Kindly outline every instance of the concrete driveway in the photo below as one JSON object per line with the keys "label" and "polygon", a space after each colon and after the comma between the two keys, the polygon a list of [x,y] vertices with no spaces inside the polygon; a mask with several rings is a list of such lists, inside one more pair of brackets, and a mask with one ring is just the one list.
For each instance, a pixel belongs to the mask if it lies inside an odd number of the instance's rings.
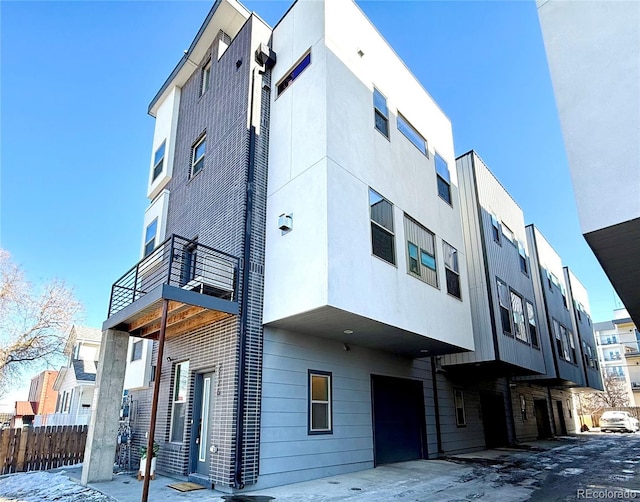
{"label": "concrete driveway", "polygon": [[[203,490],[182,493],[166,486],[179,480],[159,476],[151,482],[150,501],[188,501],[265,502],[272,499],[281,502],[307,501],[318,502],[348,501],[369,502],[400,500],[404,501],[463,502],[478,500],[511,502],[528,500],[544,502],[575,500],[583,498],[640,498],[640,434],[622,434],[587,433],[577,436],[532,443],[516,449],[498,449],[450,457],[446,460],[416,461],[382,466],[374,469],[254,492],[247,492],[232,499],[217,491]],[[67,499],[58,491],[55,498],[48,498],[51,486],[60,484],[63,479],[70,484],[69,489],[81,489],[68,476],[79,478],[80,469],[70,469],[63,474],[53,472],[39,474],[52,476],[52,481],[39,480],[40,487],[35,486],[19,494],[7,492],[8,480],[13,479],[18,486],[28,485],[28,474],[15,474],[0,479],[0,501],[34,501],[55,500],[61,502],[88,500],[102,501],[139,502],[143,484],[130,475],[119,475],[109,482],[94,484],[78,498],[70,492]]]}

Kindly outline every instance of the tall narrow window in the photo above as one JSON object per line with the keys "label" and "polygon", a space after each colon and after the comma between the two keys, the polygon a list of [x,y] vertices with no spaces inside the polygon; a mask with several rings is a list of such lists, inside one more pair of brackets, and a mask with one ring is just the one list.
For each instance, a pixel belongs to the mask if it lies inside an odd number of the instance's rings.
{"label": "tall narrow window", "polygon": [[427,142],[417,130],[398,112],[397,119],[397,126],[399,131],[422,153],[428,158],[428,153]]}
{"label": "tall narrow window", "polygon": [[520,394],[520,405],[522,421],[524,422],[528,421],[526,404],[526,400],[524,395]]}
{"label": "tall narrow window", "polygon": [[142,356],[143,340],[138,340],[133,343],[131,355],[131,361],[141,360]]}
{"label": "tall narrow window", "polygon": [[501,235],[500,224],[496,215],[492,214],[491,213],[492,230],[493,240],[499,244],[501,243],[500,233]]}
{"label": "tall narrow window", "polygon": [[560,284],[560,288],[563,300],[564,307],[568,310],[568,305],[566,289],[565,289],[564,285]]}
{"label": "tall narrow window", "polygon": [[332,434],[332,401],[331,372],[309,370],[309,434]]}
{"label": "tall narrow window", "polygon": [[386,261],[395,265],[395,253],[393,215],[393,206],[389,201],[373,190],[369,188],[369,195],[371,226],[372,250],[373,254]]}
{"label": "tall narrow window", "polygon": [[204,161],[206,150],[206,135],[204,135],[192,146],[192,160],[191,177],[195,176],[204,166]]}
{"label": "tall narrow window", "polygon": [[451,295],[461,299],[461,294],[459,270],[458,257],[457,249],[443,241],[443,259],[445,266],[447,292]]}
{"label": "tall narrow window", "polygon": [[182,442],[184,437],[186,413],[189,385],[189,360],[176,365],[175,368],[173,389],[171,419],[170,442]]}
{"label": "tall narrow window", "polygon": [[211,70],[212,66],[211,59],[203,66],[201,76],[201,94],[204,94],[208,89],[210,85]]}
{"label": "tall narrow window", "polygon": [[145,257],[149,255],[155,248],[156,244],[156,240],[158,219],[156,217],[146,228],[145,236],[144,255]]}
{"label": "tall narrow window", "polygon": [[498,279],[497,282],[497,288],[500,311],[501,323],[502,329],[504,333],[511,336],[512,332],[511,323],[510,302],[509,291],[507,285],[503,282]]}
{"label": "tall narrow window", "polygon": [[458,389],[454,389],[454,399],[456,411],[456,426],[461,427],[466,426],[466,418],[464,402],[464,395],[462,390]]}
{"label": "tall narrow window", "polygon": [[165,151],[166,139],[156,151],[154,157],[154,162],[153,175],[152,182],[162,173],[164,163]]}
{"label": "tall narrow window", "polygon": [[528,275],[528,264],[527,260],[526,251],[524,247],[524,244],[518,241],[519,260],[520,268],[521,272],[527,275]]}
{"label": "tall narrow window", "polygon": [[571,359],[574,364],[577,364],[577,353],[575,343],[572,332],[568,330],[567,331],[567,335],[569,340],[569,344],[571,352]]}
{"label": "tall narrow window", "polygon": [[529,342],[528,335],[525,325],[523,306],[523,302],[521,297],[512,291],[511,294],[511,302],[514,333],[515,337],[520,340],[527,343]]}
{"label": "tall narrow window", "polygon": [[404,223],[405,236],[407,240],[407,268],[409,274],[435,287],[438,287],[438,283],[435,250],[435,235],[409,216],[405,214]]}
{"label": "tall narrow window", "polygon": [[280,96],[300,75],[311,63],[311,54],[310,49],[294,66],[276,85],[277,92],[277,96]]}
{"label": "tall narrow window", "polygon": [[526,301],[529,332],[530,337],[531,341],[533,347],[539,347],[538,337],[537,330],[535,315],[533,304]]}
{"label": "tall narrow window", "polygon": [[562,346],[560,326],[558,322],[554,319],[552,321],[555,339],[556,340],[557,358],[559,359],[563,357],[563,350]]}
{"label": "tall narrow window", "polygon": [[569,343],[567,331],[565,327],[561,325],[560,324],[561,337],[564,359],[570,363],[571,359],[569,351]]}
{"label": "tall narrow window", "polygon": [[385,137],[389,138],[389,123],[387,103],[386,98],[378,89],[374,88],[373,93],[374,115],[374,125],[376,129],[382,133]]}
{"label": "tall narrow window", "polygon": [[435,153],[435,166],[437,177],[437,183],[438,195],[449,204],[452,204],[450,182],[450,174],[447,162],[437,153]]}

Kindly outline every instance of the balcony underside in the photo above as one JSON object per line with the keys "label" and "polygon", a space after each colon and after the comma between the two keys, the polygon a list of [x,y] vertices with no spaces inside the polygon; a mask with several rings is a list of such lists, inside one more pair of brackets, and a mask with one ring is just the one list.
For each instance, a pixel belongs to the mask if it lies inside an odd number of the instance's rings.
{"label": "balcony underside", "polygon": [[157,339],[160,332],[163,300],[169,300],[167,321],[165,336],[168,338],[192,331],[200,327],[237,315],[239,311],[238,302],[204,294],[165,284],[160,284],[151,291],[107,319],[103,324],[102,329],[115,329],[127,332],[133,336],[152,339]]}
{"label": "balcony underside", "polygon": [[[448,353],[465,351],[459,347],[448,343],[376,321],[357,314],[329,306],[325,306],[313,310],[268,323],[267,327],[278,328],[342,342],[397,354],[412,358],[420,358]],[[344,330],[350,330],[354,333],[345,334]]]}
{"label": "balcony underside", "polygon": [[503,361],[497,361],[493,360],[480,361],[456,364],[443,364],[443,370],[453,378],[467,379],[469,378],[473,379],[477,378],[482,379],[493,379],[503,377],[511,377],[515,378],[540,376],[537,372],[528,368]]}

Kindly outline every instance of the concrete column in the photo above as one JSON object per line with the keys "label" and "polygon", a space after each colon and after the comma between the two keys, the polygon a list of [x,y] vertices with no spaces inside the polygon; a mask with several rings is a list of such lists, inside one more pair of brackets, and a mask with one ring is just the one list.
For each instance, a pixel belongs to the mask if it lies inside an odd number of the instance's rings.
{"label": "concrete column", "polygon": [[129,333],[110,329],[103,332],[96,378],[96,384],[93,398],[91,419],[89,425],[81,481],[83,485],[91,482],[108,481],[112,480],[118,429],[126,364]]}

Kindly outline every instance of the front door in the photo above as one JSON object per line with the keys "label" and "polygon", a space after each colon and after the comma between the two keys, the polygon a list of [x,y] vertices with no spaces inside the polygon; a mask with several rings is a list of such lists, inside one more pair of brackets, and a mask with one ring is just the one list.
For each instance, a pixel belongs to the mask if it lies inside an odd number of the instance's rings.
{"label": "front door", "polygon": [[535,399],[534,402],[534,408],[535,412],[536,422],[538,433],[538,439],[542,439],[551,437],[551,428],[549,419],[549,415],[546,400],[542,399]]}
{"label": "front door", "polygon": [[208,479],[210,471],[210,457],[213,445],[211,444],[212,430],[212,413],[215,403],[215,392],[216,374],[213,372],[198,374],[196,382],[196,389],[193,414],[194,418],[193,429],[193,439],[191,443],[191,471],[200,477]]}
{"label": "front door", "polygon": [[506,446],[508,443],[508,437],[505,406],[504,401],[504,394],[497,392],[480,392],[480,399],[486,447],[491,448]]}

